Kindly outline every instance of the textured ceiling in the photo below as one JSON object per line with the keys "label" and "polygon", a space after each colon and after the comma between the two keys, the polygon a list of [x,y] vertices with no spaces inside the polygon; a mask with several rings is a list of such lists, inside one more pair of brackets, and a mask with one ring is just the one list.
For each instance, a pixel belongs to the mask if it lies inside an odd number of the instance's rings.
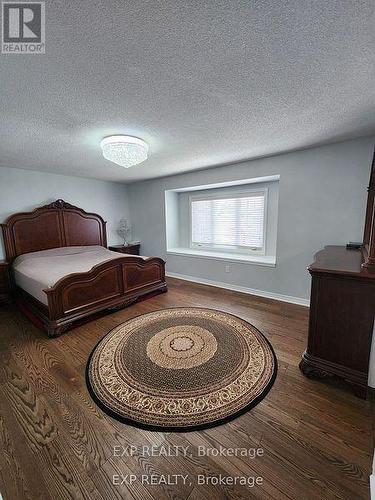
{"label": "textured ceiling", "polygon": [[[371,0],[209,1],[194,0],[133,1],[115,0],[46,1],[46,55],[0,55],[0,166],[23,168],[125,182],[172,174],[371,134],[375,133],[375,2]],[[151,157],[142,164],[126,169],[106,161],[101,155],[99,144],[102,137],[113,133],[139,136],[150,144]]]}

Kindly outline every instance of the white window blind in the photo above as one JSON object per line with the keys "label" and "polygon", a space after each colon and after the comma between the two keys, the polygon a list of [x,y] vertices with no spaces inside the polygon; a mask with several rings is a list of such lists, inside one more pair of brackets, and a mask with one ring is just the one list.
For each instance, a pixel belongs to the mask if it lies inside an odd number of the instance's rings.
{"label": "white window blind", "polygon": [[236,195],[227,198],[221,197],[209,197],[205,198],[191,199],[191,241],[193,246],[200,246],[219,247],[223,246],[236,248],[243,247],[254,250],[262,250],[264,246],[265,191],[248,194]]}

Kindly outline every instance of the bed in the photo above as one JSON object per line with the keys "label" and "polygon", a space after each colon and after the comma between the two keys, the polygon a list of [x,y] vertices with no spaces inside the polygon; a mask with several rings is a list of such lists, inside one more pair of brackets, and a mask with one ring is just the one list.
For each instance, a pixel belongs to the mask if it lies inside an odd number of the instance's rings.
{"label": "bed", "polygon": [[56,336],[96,314],[120,309],[146,296],[168,291],[165,279],[165,263],[161,258],[135,256],[115,253],[107,249],[106,223],[100,215],[87,212],[62,200],[61,199],[30,212],[18,213],[10,216],[2,226],[7,261],[12,265],[13,289],[16,303],[31,320],[46,331],[49,336]]}

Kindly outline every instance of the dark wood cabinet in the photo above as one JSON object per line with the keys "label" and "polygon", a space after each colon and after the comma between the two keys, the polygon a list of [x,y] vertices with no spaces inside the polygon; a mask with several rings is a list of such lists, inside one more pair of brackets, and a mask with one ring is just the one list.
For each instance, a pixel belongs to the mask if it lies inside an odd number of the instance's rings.
{"label": "dark wood cabinet", "polygon": [[127,245],[122,245],[108,246],[109,250],[125,254],[138,255],[139,255],[140,249],[140,244],[141,243],[138,242],[134,243],[130,243]]}
{"label": "dark wood cabinet", "polygon": [[374,328],[375,308],[375,154],[374,154],[369,183],[363,244],[357,251],[339,246],[328,246],[316,254],[314,263],[308,268],[312,279],[308,344],[299,367],[306,376],[322,378],[332,376],[341,377],[350,383],[358,396],[366,398],[368,390],[368,377],[371,345]]}
{"label": "dark wood cabinet", "polygon": [[10,266],[8,262],[4,261],[0,261],[0,304],[7,303],[11,301],[11,285]]}
{"label": "dark wood cabinet", "polygon": [[310,377],[324,378],[331,376],[341,377],[351,384],[356,394],[361,397],[366,397],[369,365],[369,360],[375,313],[375,275],[362,266],[363,260],[362,252],[358,250],[348,250],[344,247],[336,246],[328,246],[315,255],[315,261],[309,268],[312,280],[308,345],[300,364],[301,372]]}

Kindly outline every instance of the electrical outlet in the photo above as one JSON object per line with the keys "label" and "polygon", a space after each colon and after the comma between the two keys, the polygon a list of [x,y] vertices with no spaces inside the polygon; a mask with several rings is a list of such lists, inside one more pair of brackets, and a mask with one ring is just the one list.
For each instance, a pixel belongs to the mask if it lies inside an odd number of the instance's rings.
{"label": "electrical outlet", "polygon": [[226,265],[225,268],[225,272],[228,273],[230,272],[230,265]]}

